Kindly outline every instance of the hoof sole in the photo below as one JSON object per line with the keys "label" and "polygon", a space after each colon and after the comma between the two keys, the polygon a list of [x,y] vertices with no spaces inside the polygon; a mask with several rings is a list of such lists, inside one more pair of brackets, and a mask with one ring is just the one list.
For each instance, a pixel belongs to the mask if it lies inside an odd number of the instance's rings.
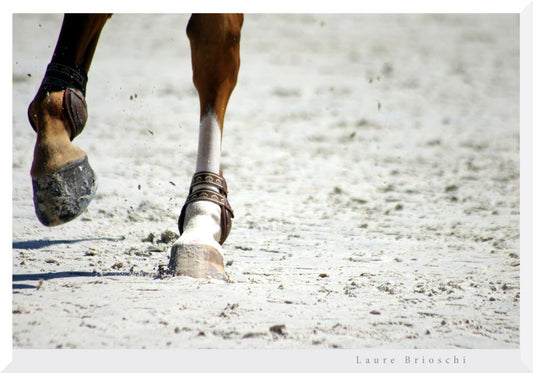
{"label": "hoof sole", "polygon": [[216,249],[208,245],[196,244],[185,244],[177,243],[172,246],[171,252],[171,256],[169,264],[169,271],[172,275],[183,276],[187,276],[195,278],[213,278],[228,281],[228,277],[224,270],[223,257]]}
{"label": "hoof sole", "polygon": [[33,197],[36,215],[41,223],[46,226],[54,226],[69,222],[81,214],[87,207],[93,198],[97,189],[95,174],[89,164],[87,156],[85,156],[79,160],[69,163],[55,172],[32,179],[33,189]]}

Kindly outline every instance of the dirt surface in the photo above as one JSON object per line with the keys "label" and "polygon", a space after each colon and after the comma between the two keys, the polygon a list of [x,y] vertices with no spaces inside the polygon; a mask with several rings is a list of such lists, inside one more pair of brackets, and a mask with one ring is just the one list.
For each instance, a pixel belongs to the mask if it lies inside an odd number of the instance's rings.
{"label": "dirt surface", "polygon": [[115,15],[104,28],[89,76],[88,92],[89,122],[75,143],[87,152],[98,179],[98,193],[87,212],[75,221],[57,228],[42,227],[34,216],[29,172],[35,138],[25,112],[39,85],[57,39],[62,16],[24,14],[13,17],[13,343],[15,348],[365,348],[448,349],[462,348],[519,349],[520,268],[519,237],[519,29],[518,15],[248,15],[243,28],[239,82],[228,107],[223,146],[223,166],[236,216],[231,234],[223,248],[230,282],[160,276],[167,264],[177,220],[194,169],[198,121],[198,99],[192,83],[185,15]]}

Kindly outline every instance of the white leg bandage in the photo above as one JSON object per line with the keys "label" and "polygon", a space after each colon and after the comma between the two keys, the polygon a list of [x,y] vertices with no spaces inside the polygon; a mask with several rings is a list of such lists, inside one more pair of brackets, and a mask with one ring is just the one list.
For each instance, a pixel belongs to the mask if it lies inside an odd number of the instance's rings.
{"label": "white leg bandage", "polygon": [[[187,206],[183,228],[183,233],[178,241],[184,244],[205,244],[214,247],[221,253],[221,247],[218,241],[221,234],[220,224],[221,208],[214,203],[206,201],[196,201]],[[196,166],[196,172],[207,171],[219,174],[220,167],[221,147],[221,143],[222,133],[216,116],[214,112],[210,112],[201,118],[199,129],[199,136]],[[199,188],[207,188],[219,191],[214,187],[209,185],[201,184],[193,188],[193,191]]]}

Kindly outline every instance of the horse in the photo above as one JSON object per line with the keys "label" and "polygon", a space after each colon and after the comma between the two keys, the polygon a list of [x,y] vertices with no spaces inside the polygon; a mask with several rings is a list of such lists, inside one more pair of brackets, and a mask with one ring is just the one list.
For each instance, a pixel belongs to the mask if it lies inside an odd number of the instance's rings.
{"label": "horse", "polygon": [[[198,93],[200,104],[199,133],[195,172],[192,177],[188,195],[182,208],[178,220],[179,237],[171,248],[168,274],[199,278],[213,278],[228,280],[220,247],[229,235],[234,214],[227,197],[228,189],[220,168],[221,148],[225,113],[231,94],[237,83],[240,61],[240,36],[244,18],[242,14],[192,14],[187,23],[186,32],[190,45],[193,83]],[[32,179],[33,197],[36,216],[44,226],[54,226],[66,223],[76,218],[86,209],[96,192],[97,186],[95,174],[89,163],[87,154],[72,142],[84,129],[88,116],[87,103],[85,99],[89,71],[100,35],[111,14],[65,14],[53,55],[35,96],[28,108],[29,122],[37,134],[30,174]]]}

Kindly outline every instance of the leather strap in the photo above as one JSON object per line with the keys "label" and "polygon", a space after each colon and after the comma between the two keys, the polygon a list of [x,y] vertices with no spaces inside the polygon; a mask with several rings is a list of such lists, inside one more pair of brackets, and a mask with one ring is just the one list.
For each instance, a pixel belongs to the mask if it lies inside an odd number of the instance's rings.
{"label": "leather strap", "polygon": [[52,92],[65,90],[67,88],[74,88],[80,91],[85,97],[86,91],[86,87],[88,79],[86,72],[79,68],[56,63],[50,63],[47,67],[46,73],[41,85],[42,89],[47,92]]}
{"label": "leather strap", "polygon": [[87,106],[86,102],[82,93],[76,89],[66,88],[63,99],[63,108],[65,111],[69,120],[70,130],[71,135],[70,136],[71,141],[78,135],[80,134],[85,126],[88,116]]}
{"label": "leather strap", "polygon": [[221,176],[211,172],[198,172],[193,175],[189,191],[190,194],[194,187],[201,184],[208,184],[216,187],[223,193],[227,196],[227,185],[225,179]]}
{"label": "leather strap", "polygon": [[[227,198],[228,191],[226,182],[223,176],[210,172],[198,172],[193,176],[189,190],[189,194],[179,216],[178,223],[179,232],[182,234],[185,217],[186,207],[191,203],[199,201],[208,201],[216,204],[221,207],[221,217],[220,221],[221,227],[221,234],[219,242],[222,245],[230,233],[232,224],[232,218],[234,218],[234,213]],[[193,191],[193,188],[199,185],[207,185],[217,187],[218,192],[206,187],[201,187]]]}

